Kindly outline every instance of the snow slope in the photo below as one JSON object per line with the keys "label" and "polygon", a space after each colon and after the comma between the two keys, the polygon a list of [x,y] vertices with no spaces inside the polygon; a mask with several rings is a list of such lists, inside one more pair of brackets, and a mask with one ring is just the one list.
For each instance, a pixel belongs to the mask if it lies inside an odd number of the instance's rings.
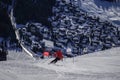
{"label": "snow slope", "polygon": [[[9,51],[8,59],[9,60],[4,62],[0,62],[0,80],[120,80],[120,47],[116,48],[114,48],[109,50],[92,53],[77,57],[73,58],[66,58],[62,61],[60,61],[55,65],[52,64],[48,65],[49,62],[54,59],[35,60],[24,52]],[[115,9],[114,8],[110,8],[105,10],[101,7],[96,6],[97,2],[94,3],[95,0],[81,0],[83,1],[82,5],[81,5],[83,9],[89,11],[89,13],[98,15],[104,18],[117,21],[119,24],[120,17],[119,12],[120,14],[120,9],[119,7]]]}
{"label": "snow slope", "polygon": [[10,51],[8,57],[8,61],[4,62],[0,62],[0,80],[120,80],[120,47],[116,48],[114,48],[109,50],[98,52],[93,53],[77,57],[74,58],[74,64],[73,62],[73,58],[67,58],[62,61],[59,61],[56,65],[52,64],[48,65],[48,64],[52,59],[37,60],[33,60],[33,59],[23,52],[17,52],[17,53],[14,51]]}

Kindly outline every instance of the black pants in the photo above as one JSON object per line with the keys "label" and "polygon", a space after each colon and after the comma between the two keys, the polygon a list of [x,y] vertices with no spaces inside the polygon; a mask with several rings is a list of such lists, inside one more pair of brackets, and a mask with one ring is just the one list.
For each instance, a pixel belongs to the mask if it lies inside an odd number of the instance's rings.
{"label": "black pants", "polygon": [[61,59],[57,57],[55,59],[50,62],[50,63],[54,63],[54,64],[59,60]]}

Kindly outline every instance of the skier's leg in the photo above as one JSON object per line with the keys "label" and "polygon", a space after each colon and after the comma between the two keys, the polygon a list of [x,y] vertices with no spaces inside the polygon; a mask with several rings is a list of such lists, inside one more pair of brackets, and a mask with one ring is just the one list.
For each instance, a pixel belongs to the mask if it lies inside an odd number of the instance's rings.
{"label": "skier's leg", "polygon": [[54,65],[58,60],[58,58],[56,58],[54,62]]}
{"label": "skier's leg", "polygon": [[53,63],[55,63],[59,60],[61,59],[57,58],[56,58],[55,62]]}
{"label": "skier's leg", "polygon": [[56,57],[55,59],[50,62],[50,63],[54,63],[56,61]]}

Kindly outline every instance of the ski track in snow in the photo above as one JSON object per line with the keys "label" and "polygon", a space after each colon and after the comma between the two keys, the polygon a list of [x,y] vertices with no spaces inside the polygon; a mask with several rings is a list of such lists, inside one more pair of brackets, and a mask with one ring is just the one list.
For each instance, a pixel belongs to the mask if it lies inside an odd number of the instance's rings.
{"label": "ski track in snow", "polygon": [[49,59],[37,60],[32,59],[32,57],[28,56],[25,52],[21,52],[9,51],[8,59],[9,60],[4,62],[0,62],[0,80],[37,80],[120,80],[120,51],[119,53],[120,47],[117,48],[114,48],[109,50],[97,52],[81,56],[77,57],[74,58],[74,64],[73,62],[73,58],[67,58],[62,61],[60,61],[56,64],[47,64],[54,58]]}

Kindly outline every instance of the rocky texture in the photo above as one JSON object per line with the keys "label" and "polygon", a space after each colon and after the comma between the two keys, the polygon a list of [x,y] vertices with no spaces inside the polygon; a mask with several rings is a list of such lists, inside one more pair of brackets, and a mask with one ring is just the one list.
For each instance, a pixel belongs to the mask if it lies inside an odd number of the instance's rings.
{"label": "rocky texture", "polygon": [[[79,54],[79,55],[93,52],[98,51],[105,50],[113,47],[120,46],[120,32],[119,27],[114,26],[113,24],[107,21],[103,20],[96,16],[87,14],[88,13],[83,10],[79,9],[77,3],[75,2],[72,3],[68,0],[67,1],[61,0],[57,0],[55,5],[53,8],[53,13],[54,15],[50,18],[48,19],[53,27],[51,31],[48,27],[41,24],[37,25],[39,24],[32,23],[26,24],[26,28],[25,28],[23,33],[26,33],[21,35],[26,37],[25,38],[28,38],[28,45],[29,45],[33,44],[32,40],[33,41],[37,42],[37,44],[40,44],[40,41],[44,38],[50,40],[52,40],[54,43],[55,47],[58,47],[62,49],[63,50],[67,48],[65,47],[71,47],[74,54]],[[43,38],[39,37],[39,35],[41,32],[42,34]],[[38,39],[42,38],[41,39],[41,40]],[[27,43],[27,39],[26,40]]]}

